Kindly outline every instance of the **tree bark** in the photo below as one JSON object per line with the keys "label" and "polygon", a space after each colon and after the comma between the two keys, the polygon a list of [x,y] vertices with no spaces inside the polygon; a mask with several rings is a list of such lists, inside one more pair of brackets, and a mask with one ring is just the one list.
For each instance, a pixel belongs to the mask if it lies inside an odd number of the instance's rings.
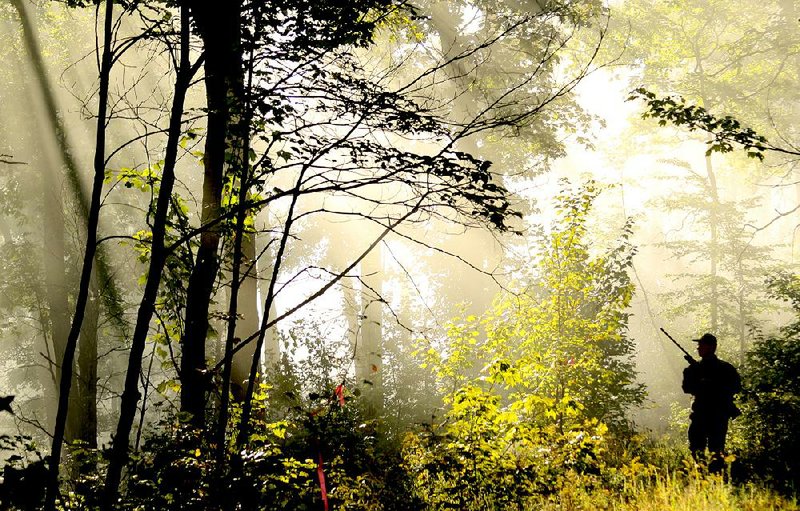
{"label": "tree bark", "polygon": [[[226,438],[229,401],[231,390],[239,401],[243,398],[242,384],[248,375],[240,371],[244,357],[250,354],[250,361],[254,358],[254,345],[249,345],[234,356],[233,350],[237,327],[239,326],[240,295],[249,291],[255,291],[252,273],[255,269],[255,258],[253,237],[256,232],[245,233],[247,213],[245,206],[249,194],[250,180],[249,151],[250,147],[249,135],[250,112],[245,103],[243,82],[244,78],[243,74],[238,77],[230,75],[228,82],[231,86],[228,92],[229,100],[233,106],[232,111],[235,115],[235,121],[231,119],[232,124],[227,145],[231,150],[234,175],[238,176],[238,199],[234,230],[231,283],[221,390],[221,399],[216,433],[217,455],[220,471],[226,464]],[[251,331],[256,331],[258,321],[254,302],[250,302],[247,325],[257,324]],[[237,44],[236,67],[243,72],[241,46]],[[251,249],[251,258],[245,258],[243,254],[246,241]],[[248,87],[252,87],[252,77],[253,71],[252,66],[249,70],[249,80]]]}
{"label": "tree bark", "polygon": [[709,308],[710,330],[713,332],[718,332],[719,326],[719,305],[720,299],[717,278],[718,280],[720,250],[718,213],[720,205],[717,184],[710,154],[705,156],[706,169],[708,180],[709,190],[712,201],[709,207],[709,231],[710,235],[709,244],[709,265],[710,285]]}
{"label": "tree bark", "polygon": [[[235,56],[239,53],[241,1],[237,0],[222,5],[203,2],[191,5],[192,15],[196,23],[205,48],[205,79],[208,114],[204,159],[204,173],[201,221],[205,223],[220,217],[225,161],[230,118],[229,97],[231,77],[240,76],[242,71],[236,68]],[[205,346],[209,325],[208,313],[219,265],[218,251],[220,238],[220,230],[218,224],[201,234],[199,247],[187,289],[186,326],[182,342],[181,377],[181,410],[192,415],[192,424],[201,429],[205,423],[205,396],[208,384],[206,373],[206,351]]]}

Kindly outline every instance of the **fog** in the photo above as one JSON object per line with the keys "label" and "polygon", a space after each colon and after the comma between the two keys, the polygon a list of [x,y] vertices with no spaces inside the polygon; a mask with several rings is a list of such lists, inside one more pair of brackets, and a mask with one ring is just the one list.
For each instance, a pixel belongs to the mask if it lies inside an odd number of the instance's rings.
{"label": "fog", "polygon": [[[663,327],[688,350],[704,331],[717,334],[721,356],[740,366],[754,339],[792,321],[789,306],[769,296],[767,279],[797,269],[798,184],[793,155],[767,151],[762,162],[739,149],[709,153],[708,133],[643,117],[645,103],[628,97],[640,85],[662,96],[679,96],[720,116],[731,115],[782,147],[796,148],[796,109],[799,104],[796,7],[791,1],[716,7],[693,1],[694,18],[657,2],[640,0],[604,6],[586,3],[600,14],[550,47],[543,32],[510,31],[499,37],[480,3],[423,5],[417,28],[384,26],[372,45],[353,53],[370,83],[399,89],[452,130],[375,128],[357,112],[316,109],[301,76],[287,71],[278,57],[266,57],[254,67],[265,87],[285,87],[300,120],[289,120],[298,139],[352,137],[381,148],[364,157],[365,146],[345,146],[306,156],[296,140],[278,142],[253,132],[253,167],[268,159],[275,162],[249,197],[270,202],[253,213],[244,265],[251,288],[240,288],[236,342],[267,332],[258,366],[260,375],[294,374],[298,390],[307,393],[346,381],[375,409],[392,402],[386,414],[398,423],[418,424],[442,412],[421,354],[431,350],[448,358],[456,318],[485,317],[502,298],[522,294],[544,282],[539,261],[547,251],[541,241],[563,221],[557,195],[576,193],[592,179],[600,190],[587,218],[589,253],[599,257],[616,244],[630,220],[635,255],[626,273],[634,289],[623,334],[633,341],[637,381],[646,386],[647,398],[628,415],[637,427],[655,434],[674,433],[690,398],[680,391],[684,355],[658,330]],[[0,393],[15,395],[14,414],[0,418],[0,430],[24,432],[48,443],[56,419],[59,348],[52,337],[72,321],[82,260],[95,145],[98,80],[96,36],[102,9],[70,8],[60,2],[11,1],[0,6],[0,70],[0,228],[2,236]],[[94,353],[81,345],[78,352],[96,360],[96,438],[107,445],[116,423],[137,307],[146,282],[150,239],[174,84],[174,33],[133,44],[112,70],[104,184],[98,234],[103,252],[88,303],[100,307],[82,329],[95,331]],[[168,264],[144,354],[139,429],[180,408],[179,366],[189,277],[200,242],[198,236],[177,245],[175,265]],[[462,199],[420,193],[426,178],[385,172],[379,162],[401,160],[387,150],[418,155],[420,164],[444,152],[471,168],[479,166],[459,153],[492,163],[492,178],[509,190],[508,205],[520,216],[508,216],[504,232]],[[186,95],[173,210],[168,233],[170,244],[202,223],[206,93],[200,73]],[[224,360],[234,247],[232,222],[220,241],[221,270],[214,280],[205,360],[209,371],[220,370]],[[115,41],[121,47],[144,28],[155,10],[121,15]],[[256,343],[249,342],[234,361],[232,382],[244,392]],[[554,34],[570,22],[553,15],[546,20]],[[231,206],[237,178],[229,177],[224,194]],[[464,62],[455,57],[472,45],[479,48]],[[447,16],[462,17],[457,26],[438,26]],[[279,195],[294,187],[323,193]],[[447,180],[440,173],[425,184],[434,188]],[[22,11],[31,25],[26,36]],[[480,46],[497,36],[496,46]]]}

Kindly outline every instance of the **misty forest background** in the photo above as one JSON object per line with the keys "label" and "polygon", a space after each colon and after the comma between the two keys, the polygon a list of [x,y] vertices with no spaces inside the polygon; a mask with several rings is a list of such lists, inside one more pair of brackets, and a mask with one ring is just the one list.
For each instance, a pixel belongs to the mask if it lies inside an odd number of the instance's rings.
{"label": "misty forest background", "polygon": [[[4,0],[0,5],[0,392],[1,504],[8,509],[433,509],[794,509],[800,456],[796,427],[800,424],[800,176],[796,167],[800,150],[800,3],[792,0],[739,1],[377,0],[344,3],[301,0],[200,2],[172,0]],[[708,477],[684,447],[690,398],[680,391],[683,355],[659,330],[662,326],[685,346],[705,331],[718,335],[721,357],[737,365],[746,385],[728,439],[728,471]]]}

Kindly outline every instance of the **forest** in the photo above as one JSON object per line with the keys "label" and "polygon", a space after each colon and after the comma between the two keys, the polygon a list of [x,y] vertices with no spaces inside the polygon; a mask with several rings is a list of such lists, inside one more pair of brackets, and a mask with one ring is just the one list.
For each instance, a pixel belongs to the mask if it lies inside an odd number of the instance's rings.
{"label": "forest", "polygon": [[800,268],[794,258],[800,239],[800,1],[786,0],[365,0],[354,2],[297,0],[3,0],[0,4],[0,382],[0,510],[368,510],[373,511],[796,510],[800,466]]}

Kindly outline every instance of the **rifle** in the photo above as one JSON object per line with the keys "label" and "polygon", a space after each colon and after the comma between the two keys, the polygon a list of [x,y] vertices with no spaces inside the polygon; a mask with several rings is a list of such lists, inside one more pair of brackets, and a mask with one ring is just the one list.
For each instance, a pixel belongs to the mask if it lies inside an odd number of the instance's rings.
{"label": "rifle", "polygon": [[664,328],[660,328],[661,332],[662,332],[685,354],[684,358],[691,364],[697,363],[697,361],[677,342]]}

